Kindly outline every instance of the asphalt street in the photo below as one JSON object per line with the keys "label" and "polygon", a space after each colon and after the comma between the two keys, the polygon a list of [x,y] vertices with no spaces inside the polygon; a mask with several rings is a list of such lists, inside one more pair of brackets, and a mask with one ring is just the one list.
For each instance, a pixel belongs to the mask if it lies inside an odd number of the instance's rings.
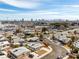
{"label": "asphalt street", "polygon": [[53,50],[51,53],[42,58],[43,59],[57,59],[58,56],[61,56],[62,58],[66,56],[67,50],[62,47],[61,45],[57,45],[56,43],[52,42],[49,40],[46,41],[49,42],[51,47]]}

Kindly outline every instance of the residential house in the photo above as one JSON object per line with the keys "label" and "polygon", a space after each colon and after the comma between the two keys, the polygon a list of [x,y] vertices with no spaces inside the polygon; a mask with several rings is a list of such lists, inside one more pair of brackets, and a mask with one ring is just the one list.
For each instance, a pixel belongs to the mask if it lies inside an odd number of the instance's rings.
{"label": "residential house", "polygon": [[2,30],[6,32],[9,31],[14,31],[17,27],[17,25],[13,24],[3,24]]}
{"label": "residential house", "polygon": [[27,56],[30,52],[30,50],[24,47],[18,47],[20,48],[16,48],[10,51],[11,52],[7,55],[9,55],[11,59],[20,59],[21,57],[22,56],[27,54]]}
{"label": "residential house", "polygon": [[27,44],[33,51],[36,50],[37,50],[44,46],[45,45],[39,42],[28,42]]}
{"label": "residential house", "polygon": [[21,38],[20,38],[17,36],[12,36],[13,41],[14,45],[17,45],[15,44],[20,45],[20,43],[25,43],[25,40]]}
{"label": "residential house", "polygon": [[4,40],[0,40],[0,47],[2,50],[9,47],[10,45],[10,43],[8,41]]}
{"label": "residential house", "polygon": [[0,50],[0,59],[9,59],[2,50],[1,52]]}
{"label": "residential house", "polygon": [[35,32],[35,30],[33,29],[25,29],[24,32],[26,34],[34,34]]}
{"label": "residential house", "polygon": [[79,48],[79,40],[75,41],[73,45],[77,48]]}
{"label": "residential house", "polygon": [[57,40],[62,43],[68,43],[71,39],[72,38],[68,38],[67,35],[68,34],[57,33],[59,34],[56,34],[54,35]]}
{"label": "residential house", "polygon": [[39,40],[39,38],[37,37],[33,37],[31,38],[27,38],[27,42],[28,41],[34,42]]}

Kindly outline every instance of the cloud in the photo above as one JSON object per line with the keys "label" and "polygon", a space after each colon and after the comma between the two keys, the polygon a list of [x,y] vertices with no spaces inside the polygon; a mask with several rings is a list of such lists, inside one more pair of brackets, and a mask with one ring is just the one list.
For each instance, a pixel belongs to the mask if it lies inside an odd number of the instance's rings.
{"label": "cloud", "polygon": [[1,3],[3,1],[1,0],[0,0]]}
{"label": "cloud", "polygon": [[72,4],[70,5],[62,5],[65,7],[75,8],[79,8],[79,5]]}
{"label": "cloud", "polygon": [[38,7],[39,4],[37,0],[34,1],[30,0],[31,1],[27,0],[23,1],[25,0],[2,0],[3,2],[11,5],[14,6],[22,8],[29,8],[30,9]]}
{"label": "cloud", "polygon": [[3,8],[0,8],[0,11],[7,11],[12,12],[16,10],[7,9]]}
{"label": "cloud", "polygon": [[61,14],[59,12],[51,11],[47,11],[43,10],[45,11],[36,11],[32,13],[41,14],[50,14],[48,15],[52,14],[54,15],[57,14]]}
{"label": "cloud", "polygon": [[[18,12],[14,12],[12,13],[7,12],[5,13],[10,14],[5,16],[4,14],[5,17],[2,18],[4,18],[8,17],[13,18],[23,18],[21,17],[26,18],[43,18],[47,19],[51,18],[49,19],[54,18],[67,18],[71,19],[72,17],[72,19],[79,18],[78,16],[79,14],[79,5],[75,4],[77,5],[73,4],[75,3],[71,4],[68,2],[66,4],[64,0],[62,4],[60,0],[1,0],[8,5],[15,7],[13,8],[7,7],[10,9],[6,9],[0,8],[0,11],[15,11],[15,10]],[[18,7],[19,7],[19,9],[15,9]],[[9,10],[12,9],[14,10]],[[23,9],[25,10],[20,10]]]}
{"label": "cloud", "polygon": [[79,5],[71,5],[71,7],[79,8]]}

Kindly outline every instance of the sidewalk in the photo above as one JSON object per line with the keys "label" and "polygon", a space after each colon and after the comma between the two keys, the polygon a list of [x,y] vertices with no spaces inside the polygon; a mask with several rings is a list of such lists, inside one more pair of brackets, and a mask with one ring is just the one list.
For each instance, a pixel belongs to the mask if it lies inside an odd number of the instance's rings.
{"label": "sidewalk", "polygon": [[[70,52],[70,48],[67,46],[61,46],[64,48],[68,51],[69,54]],[[69,56],[67,55],[62,59],[68,59]]]}
{"label": "sidewalk", "polygon": [[67,56],[62,59],[68,59],[69,58],[68,54]]}
{"label": "sidewalk", "polygon": [[[49,46],[49,49],[45,49],[48,52],[40,56],[39,56],[39,59],[41,59],[43,57],[52,52],[52,48]],[[44,48],[43,48],[44,49]]]}
{"label": "sidewalk", "polygon": [[71,51],[70,47],[69,47],[66,45],[61,47],[65,48],[70,54],[70,49]]}

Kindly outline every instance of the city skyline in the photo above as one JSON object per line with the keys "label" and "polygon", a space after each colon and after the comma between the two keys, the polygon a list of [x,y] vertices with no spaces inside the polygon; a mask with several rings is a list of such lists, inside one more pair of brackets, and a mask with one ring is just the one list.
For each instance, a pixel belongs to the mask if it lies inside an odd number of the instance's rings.
{"label": "city skyline", "polygon": [[44,1],[40,0],[0,0],[0,19],[8,19],[6,18],[13,19],[19,19],[23,18],[27,19],[31,19],[31,18],[35,19],[39,18],[38,19],[40,18],[41,20],[41,18],[46,19],[68,19],[72,20],[75,19],[79,19],[78,14],[79,16],[79,1],[77,0],[42,0]]}

